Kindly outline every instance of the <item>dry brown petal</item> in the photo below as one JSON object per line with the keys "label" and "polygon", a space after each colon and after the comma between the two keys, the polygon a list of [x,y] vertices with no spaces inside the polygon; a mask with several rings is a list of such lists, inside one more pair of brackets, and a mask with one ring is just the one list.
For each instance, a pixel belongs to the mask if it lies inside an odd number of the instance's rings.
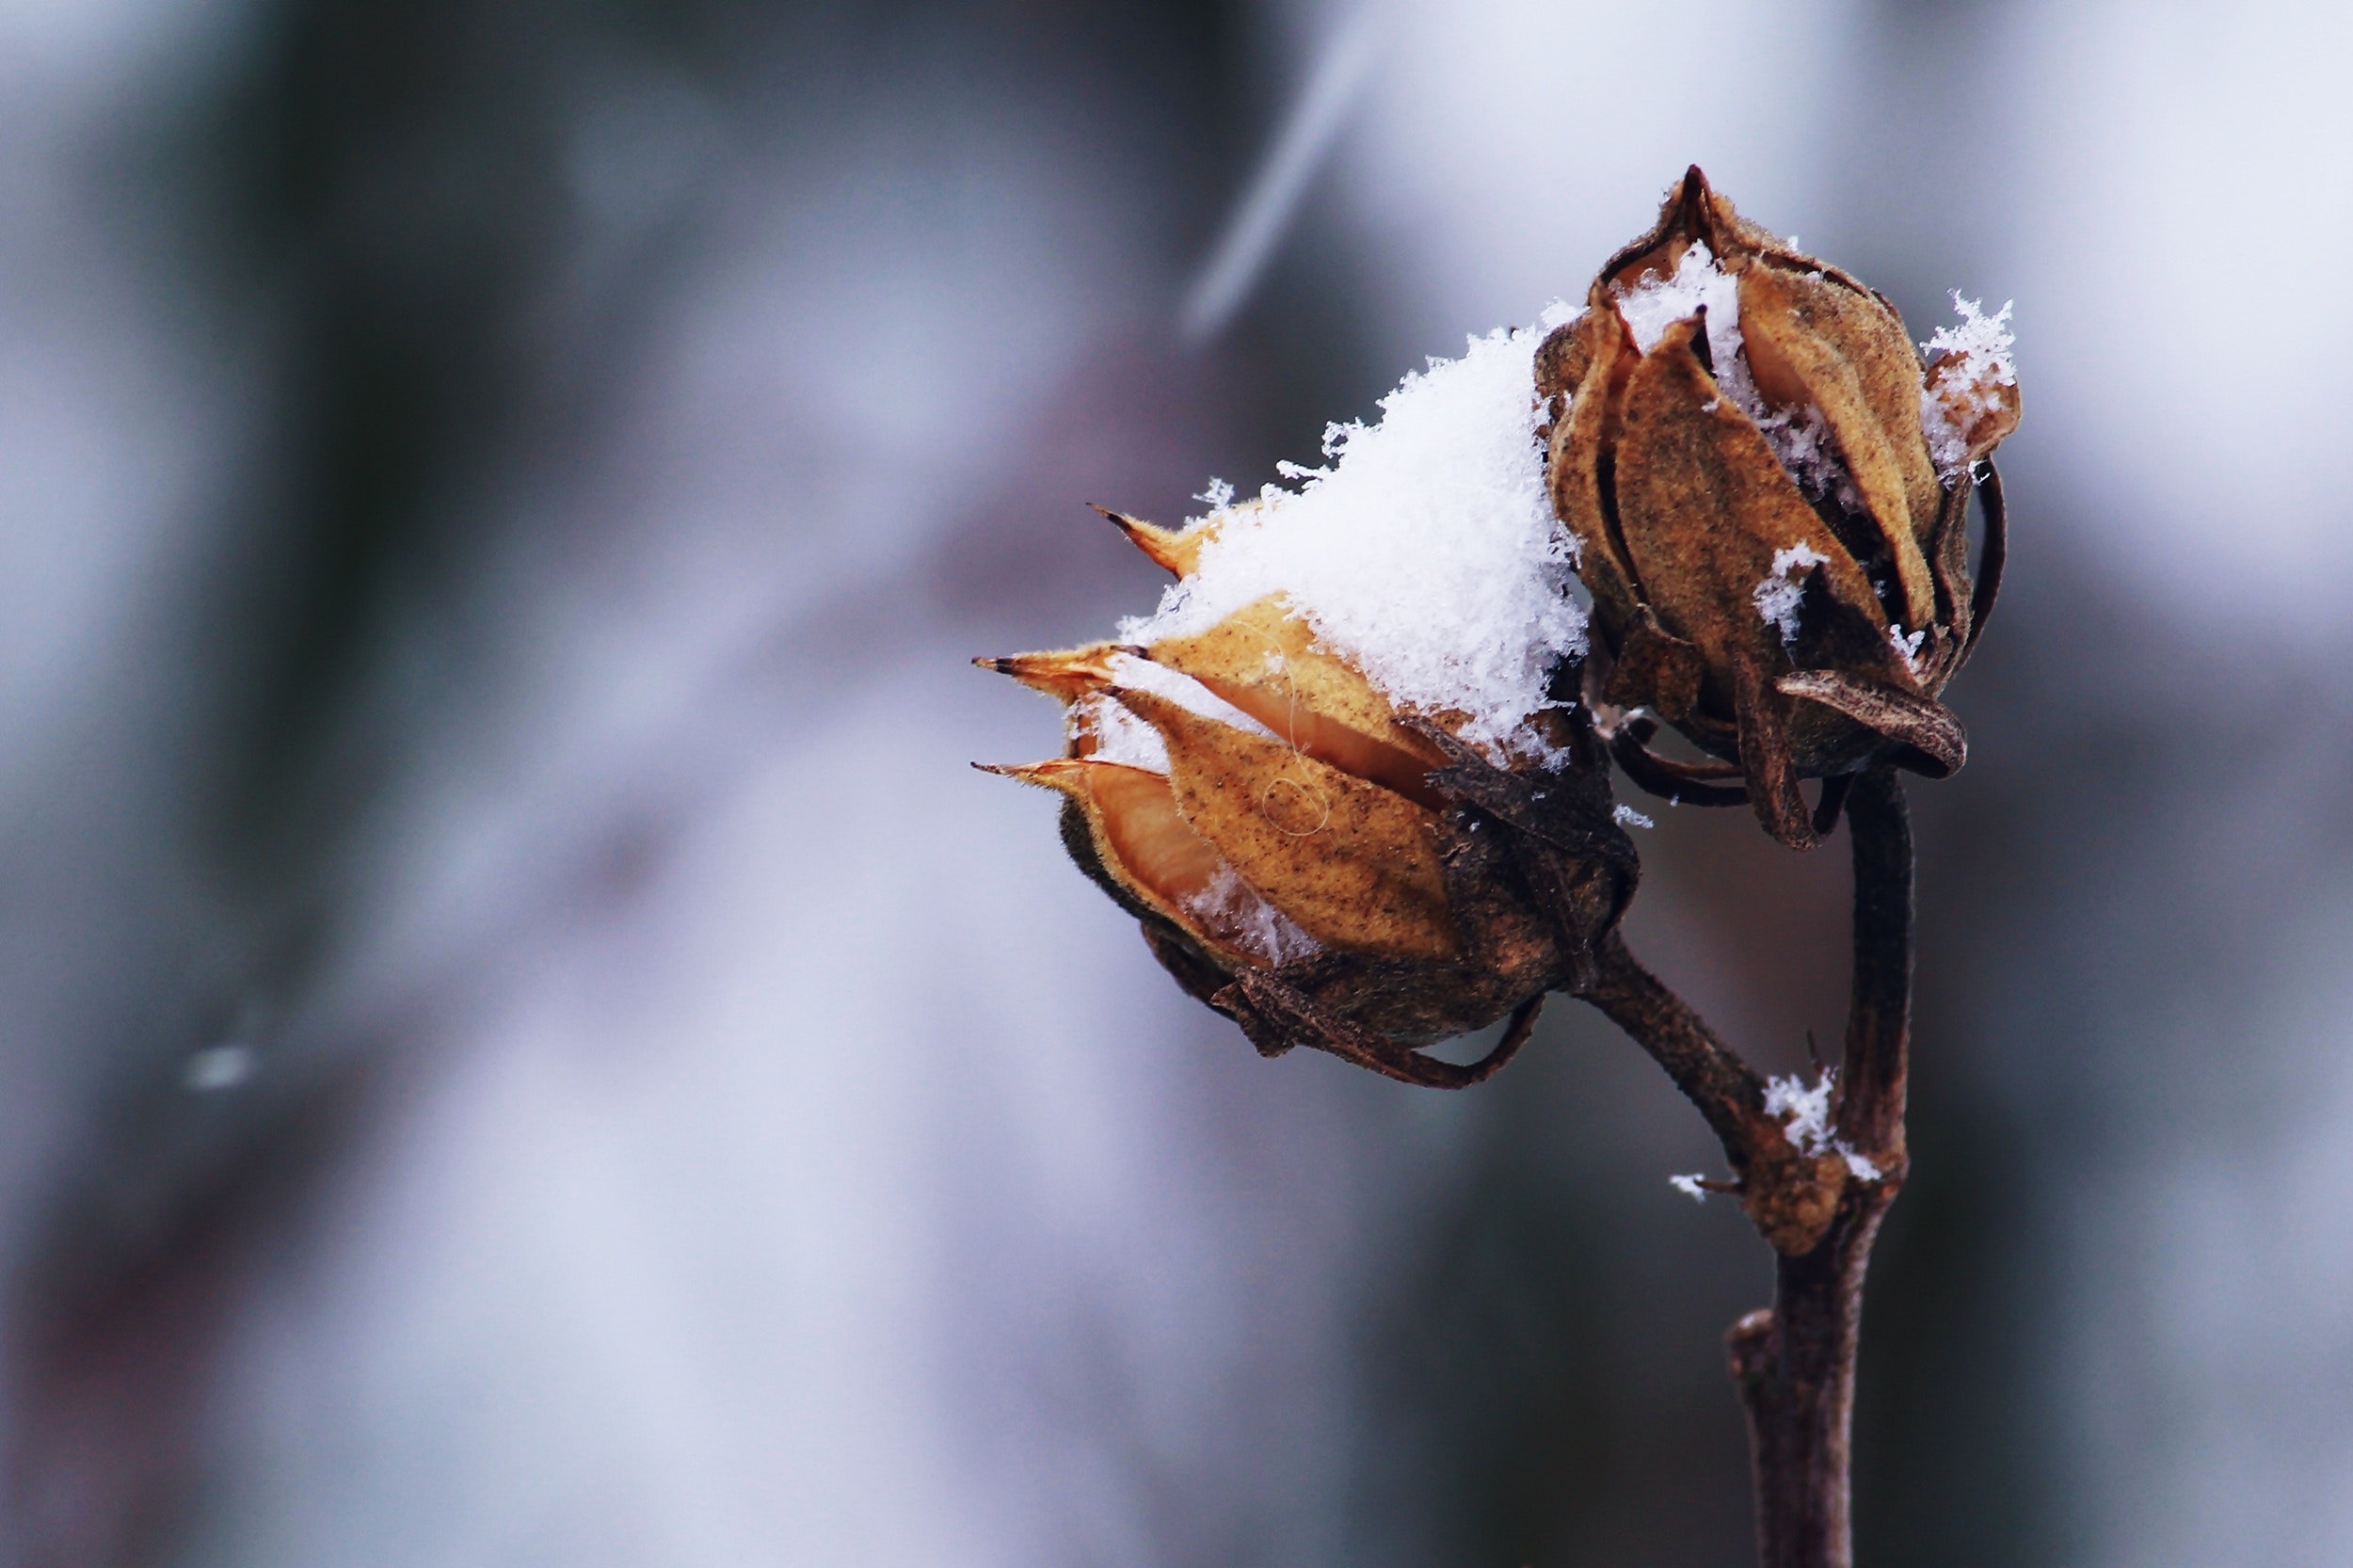
{"label": "dry brown petal", "polygon": [[1316,648],[1314,631],[1291,614],[1281,596],[1269,596],[1242,608],[1198,635],[1164,639],[1148,649],[1150,660],[1189,676],[1306,755],[1401,793],[1437,813],[1448,808],[1442,796],[1428,784],[1426,775],[1442,760],[1419,738],[1398,725],[1391,706],[1353,664],[1337,655]]}
{"label": "dry brown petal", "polygon": [[1754,425],[1719,389],[1691,348],[1697,319],[1673,325],[1634,371],[1627,392],[1617,466],[1619,521],[1636,572],[1664,629],[1699,648],[1714,670],[1728,670],[1737,659],[1766,664],[1782,658],[1777,630],[1763,618],[1753,597],[1757,584],[1770,578],[1776,552],[1802,545],[1821,559],[1818,570],[1833,600],[1872,623],[1880,614],[1877,599],[1860,568],[1806,501]]}
{"label": "dry brown petal", "polygon": [[1089,759],[1057,759],[1031,765],[991,767],[990,771],[1060,792],[1082,812],[1097,865],[1127,897],[1202,943],[1227,962],[1257,966],[1268,961],[1248,938],[1263,902],[1252,888],[1235,884],[1225,859],[1182,817],[1169,777],[1144,769]]}
{"label": "dry brown petal", "polygon": [[1349,952],[1408,959],[1444,960],[1461,952],[1433,837],[1434,814],[1398,794],[1274,742],[1203,717],[1154,694],[1114,687],[1111,696],[1159,729],[1170,752],[1170,782],[1185,820],[1266,900],[1321,944]]}
{"label": "dry brown petal", "polygon": [[1941,491],[1920,426],[1920,369],[1899,317],[1881,300],[1828,280],[1758,264],[1742,272],[1739,281],[1741,329],[1753,376],[1767,401],[1785,408],[1811,404],[1820,409],[1853,481],[1894,557],[1904,601],[1903,624],[1922,628],[1935,620],[1936,600],[1922,546],[1936,519]]}
{"label": "dry brown petal", "polygon": [[1945,413],[1961,434],[1966,449],[1966,463],[1976,463],[2016,429],[2023,411],[2017,384],[1981,383],[1961,379],[1967,357],[1949,353],[1939,356],[1927,371],[1926,383],[1929,394],[1944,407]]}
{"label": "dry brown petal", "polygon": [[1546,467],[1548,488],[1557,518],[1569,529],[1578,551],[1577,569],[1605,625],[1618,626],[1633,616],[1639,602],[1634,572],[1611,521],[1602,465],[1610,458],[1625,389],[1638,358],[1615,308],[1591,310],[1564,329],[1578,335],[1588,363],[1604,369],[1586,373],[1576,389],[1566,417],[1555,423]]}

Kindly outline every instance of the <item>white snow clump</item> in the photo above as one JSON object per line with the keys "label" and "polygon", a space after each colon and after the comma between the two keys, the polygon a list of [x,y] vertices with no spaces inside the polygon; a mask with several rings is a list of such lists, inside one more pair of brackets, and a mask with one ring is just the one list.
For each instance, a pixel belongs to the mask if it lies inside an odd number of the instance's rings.
{"label": "white snow clump", "polygon": [[1879,1180],[1882,1174],[1872,1160],[1858,1153],[1832,1133],[1830,1116],[1836,1069],[1825,1067],[1818,1081],[1809,1087],[1796,1075],[1769,1077],[1764,1098],[1765,1113],[1782,1121],[1788,1140],[1801,1154],[1812,1157],[1830,1152],[1839,1153],[1853,1177],[1867,1182]]}
{"label": "white snow clump", "polygon": [[1164,740],[1151,725],[1108,696],[1096,694],[1080,697],[1071,705],[1070,720],[1074,733],[1090,736],[1094,744],[1090,755],[1098,760],[1166,775],[1170,770],[1170,761]]}
{"label": "white snow clump", "polygon": [[1297,488],[1267,485],[1256,504],[1236,505],[1215,485],[1205,494],[1219,530],[1202,549],[1196,572],[1168,588],[1155,615],[1122,622],[1120,640],[1138,644],[1200,632],[1260,598],[1280,593],[1325,648],[1348,659],[1394,704],[1405,711],[1466,714],[1460,737],[1498,760],[1554,759],[1529,721],[1556,703],[1546,690],[1555,664],[1585,649],[1586,616],[1571,595],[1573,547],[1552,516],[1534,433],[1543,413],[1533,395],[1532,354],[1548,330],[1575,313],[1556,305],[1537,327],[1471,339],[1463,359],[1433,361],[1381,400],[1382,422],[1327,427],[1324,468],[1278,467]]}
{"label": "white snow clump", "polygon": [[1818,1155],[1833,1145],[1829,1123],[1831,1099],[1835,1079],[1834,1069],[1825,1069],[1817,1082],[1809,1087],[1796,1075],[1769,1078],[1764,1099],[1765,1113],[1783,1122],[1788,1140],[1802,1155]]}

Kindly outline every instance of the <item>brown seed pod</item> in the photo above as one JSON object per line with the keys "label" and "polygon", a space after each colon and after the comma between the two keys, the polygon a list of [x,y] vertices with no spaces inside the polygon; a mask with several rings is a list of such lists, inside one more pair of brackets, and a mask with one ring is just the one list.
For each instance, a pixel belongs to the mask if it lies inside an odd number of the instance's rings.
{"label": "brown seed pod", "polygon": [[[1968,655],[1998,584],[2004,522],[1998,483],[1982,460],[2016,424],[2020,407],[1997,318],[1975,340],[1954,343],[1925,365],[1892,304],[1845,273],[1795,249],[1737,215],[1694,168],[1668,196],[1657,227],[1615,256],[1593,283],[1584,313],[1556,330],[1536,354],[1534,380],[1548,415],[1546,482],[1556,515],[1576,538],[1597,635],[1590,686],[1621,764],[1643,787],[1700,804],[1751,800],[1769,831],[1797,848],[1811,845],[1834,818],[1846,777],[1888,760],[1939,777],[1962,764],[1966,737],[1938,697]],[[1675,762],[1647,747],[1655,727],[1645,709],[1722,762]],[[1982,483],[1988,526],[1979,578],[1968,567],[1967,504]],[[1813,813],[1797,788],[1801,776],[1833,779]]]}
{"label": "brown seed pod", "polygon": [[[992,769],[1064,795],[1064,839],[1077,863],[1141,923],[1153,952],[1189,992],[1228,1014],[1268,1055],[1304,1043],[1407,1082],[1453,1088],[1481,1080],[1525,1041],[1544,994],[1575,983],[1632,894],[1638,865],[1609,797],[1605,754],[1581,714],[1548,714],[1558,749],[1545,764],[1500,766],[1455,738],[1444,717],[1403,713],[1275,595],[1254,601],[1196,634],[980,661],[1065,703],[1067,754],[1046,763]],[[1199,529],[1176,533],[1106,513],[1153,558],[1183,573],[1199,560]],[[1417,1048],[1509,1017],[1513,1025],[1485,1060],[1464,1067],[1425,1055]]]}

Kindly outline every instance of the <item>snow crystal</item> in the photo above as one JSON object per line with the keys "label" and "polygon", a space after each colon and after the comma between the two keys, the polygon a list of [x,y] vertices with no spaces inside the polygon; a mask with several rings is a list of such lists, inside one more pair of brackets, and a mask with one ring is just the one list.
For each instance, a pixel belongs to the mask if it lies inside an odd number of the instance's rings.
{"label": "snow crystal", "polygon": [[1818,1155],[1833,1146],[1829,1122],[1831,1098],[1834,1083],[1834,1071],[1825,1070],[1817,1082],[1809,1087],[1797,1076],[1769,1078],[1764,1099],[1765,1113],[1783,1122],[1790,1143],[1803,1155]]}
{"label": "snow crystal", "polygon": [[1631,287],[1617,291],[1617,308],[1639,350],[1647,355],[1671,326],[1705,308],[1709,358],[1718,386],[1763,434],[1782,464],[1812,502],[1835,494],[1849,510],[1861,510],[1860,499],[1829,435],[1826,418],[1812,405],[1779,411],[1769,407],[1753,382],[1742,339],[1737,278],[1721,270],[1705,243],[1694,242],[1684,253],[1671,278],[1648,271]]}
{"label": "snow crystal", "polygon": [[1205,490],[1193,498],[1208,506],[1213,511],[1222,510],[1231,505],[1235,498],[1236,491],[1232,484],[1222,477],[1212,477],[1208,483]]}
{"label": "snow crystal", "polygon": [[1705,1190],[1701,1184],[1703,1178],[1696,1175],[1677,1175],[1668,1177],[1671,1186],[1698,1202],[1704,1203],[1707,1194]]}
{"label": "snow crystal", "polygon": [[1225,936],[1235,946],[1274,965],[1313,956],[1322,950],[1318,942],[1249,887],[1230,866],[1221,863],[1208,887],[1181,901],[1185,909],[1206,927]]}
{"label": "snow crystal", "polygon": [[1906,634],[1900,624],[1889,624],[1887,632],[1894,648],[1903,659],[1907,666],[1916,677],[1919,673],[1918,657],[1928,633],[1926,628]]}
{"label": "snow crystal", "polygon": [[1811,1157],[1833,1152],[1841,1156],[1850,1175],[1861,1181],[1878,1181],[1883,1175],[1874,1160],[1854,1151],[1844,1140],[1833,1137],[1831,1126],[1831,1103],[1835,1079],[1834,1069],[1825,1069],[1818,1081],[1809,1087],[1797,1076],[1769,1078],[1764,1096],[1765,1113],[1782,1121],[1789,1142],[1801,1154]]}
{"label": "snow crystal", "polygon": [[[1280,592],[1325,647],[1350,660],[1391,701],[1406,711],[1466,715],[1461,737],[1497,759],[1553,760],[1529,721],[1556,703],[1546,690],[1555,664],[1585,648],[1585,616],[1571,595],[1572,549],[1552,517],[1533,433],[1542,414],[1532,393],[1532,355],[1546,327],[1473,338],[1462,360],[1434,361],[1381,400],[1382,423],[1327,427],[1324,468],[1279,467],[1298,488],[1265,487],[1258,508],[1212,507],[1220,530],[1203,548],[1196,573],[1171,586],[1154,616],[1124,621],[1120,639],[1142,644],[1201,632],[1257,599]],[[1574,314],[1557,306],[1545,319],[1554,324]]]}
{"label": "snow crystal", "polygon": [[1097,694],[1081,697],[1071,705],[1069,716],[1072,734],[1091,736],[1095,744],[1091,755],[1101,760],[1120,763],[1164,775],[1171,768],[1165,743],[1156,728],[1109,696]]}
{"label": "snow crystal", "polygon": [[1627,805],[1621,803],[1614,807],[1613,815],[1615,822],[1622,826],[1636,826],[1652,829],[1656,824],[1652,818]]}
{"label": "snow crystal", "polygon": [[1999,405],[1997,388],[2016,386],[2011,324],[2012,300],[1990,317],[1982,313],[1981,301],[1963,299],[1956,289],[1950,295],[1961,323],[1938,328],[1920,347],[1932,362],[1942,356],[1956,356],[1959,361],[1945,368],[1934,392],[1924,386],[1921,396],[1921,423],[1939,475],[1949,482],[1967,461],[1967,431],[1977,419]]}
{"label": "snow crystal", "polygon": [[1804,575],[1815,568],[1826,564],[1827,558],[1801,540],[1775,553],[1769,573],[1755,585],[1752,598],[1763,620],[1778,630],[1785,647],[1794,644],[1799,633]]}
{"label": "snow crystal", "polygon": [[1663,337],[1669,328],[1705,309],[1708,312],[1706,329],[1711,356],[1721,368],[1741,356],[1737,280],[1719,269],[1707,246],[1695,242],[1684,253],[1672,276],[1647,271],[1630,287],[1622,286],[1615,291],[1617,308],[1639,351],[1647,355]]}

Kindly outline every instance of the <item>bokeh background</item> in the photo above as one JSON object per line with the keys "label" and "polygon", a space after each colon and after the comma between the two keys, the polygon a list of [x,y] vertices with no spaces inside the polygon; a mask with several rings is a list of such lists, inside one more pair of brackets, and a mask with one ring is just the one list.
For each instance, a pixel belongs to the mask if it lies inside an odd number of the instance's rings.
{"label": "bokeh background", "polygon": [[[1753,216],[1881,285],[1925,337],[1951,288],[2016,305],[2027,422],[2005,452],[2015,546],[2003,614],[1953,698],[1976,738],[1966,773],[1916,793],[1924,881],[1915,1162],[1873,1277],[1858,1445],[1860,1545],[1871,1563],[2284,1567],[2353,1561],[2353,432],[2346,420],[2353,11],[2291,0],[1662,0],[1657,5],[487,0],[0,0],[0,1553],[24,1565],[1462,1565],[1741,1564],[1748,1557],[1745,1448],[1719,1336],[1769,1288],[1764,1250],[1726,1203],[1692,1207],[1665,1177],[1714,1167],[1700,1125],[1623,1037],[1565,1001],[1510,1073],[1457,1097],[1403,1089],[1302,1052],[1270,1064],[1178,993],[1054,845],[1051,802],[966,768],[1051,749],[1052,710],[964,659],[1095,636],[1159,586],[1081,502],[1178,520],[1212,474],[1252,488],[1428,356],[1576,292],[1693,159]],[[1740,814],[1659,810],[1635,936],[1726,1032],[1781,1070],[1841,1020],[1844,855],[1778,852]]]}

